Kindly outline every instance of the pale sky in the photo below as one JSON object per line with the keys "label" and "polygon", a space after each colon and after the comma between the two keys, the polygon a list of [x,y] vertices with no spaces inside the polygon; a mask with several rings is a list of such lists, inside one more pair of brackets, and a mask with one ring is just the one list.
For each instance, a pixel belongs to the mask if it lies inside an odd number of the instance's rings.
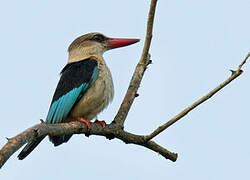
{"label": "pale sky", "polygon": [[[244,73],[224,89],[154,139],[158,143],[169,150],[178,153],[179,157],[176,162],[172,162],[145,148],[134,145],[127,145],[119,140],[108,141],[103,137],[92,136],[88,138],[83,135],[76,135],[67,143],[55,148],[46,138],[25,160],[21,161],[17,159],[18,152],[11,157],[0,171],[0,180],[17,180],[32,179],[40,180],[51,179],[118,179],[122,180],[135,179],[170,179],[175,180],[190,179],[194,180],[241,179],[250,179],[249,169],[250,155],[250,92],[250,61],[243,67]],[[0,20],[1,24],[0,33],[1,64],[0,79],[1,84],[0,103],[1,109],[0,144],[1,148],[6,142],[5,137],[12,137],[38,123],[40,118],[45,119],[56,86],[59,79],[59,73],[67,61],[67,47],[76,37],[89,32],[100,32],[110,37],[133,38],[141,38],[141,42],[128,47],[120,48],[107,52],[104,57],[112,73],[115,87],[115,96],[113,102],[98,116],[101,121],[112,122],[122,100],[135,67],[141,55],[145,36],[147,15],[150,1],[119,1],[115,0],[103,1],[57,0],[51,1],[47,0],[41,1],[21,0],[23,1],[1,1],[0,10]],[[147,134],[168,120],[230,76],[230,69],[236,69],[250,49],[250,0],[234,0],[230,1],[222,0],[188,0],[158,0],[152,44],[150,51],[153,63],[147,70],[139,90],[140,95],[135,101],[125,123],[125,130],[138,134]]]}

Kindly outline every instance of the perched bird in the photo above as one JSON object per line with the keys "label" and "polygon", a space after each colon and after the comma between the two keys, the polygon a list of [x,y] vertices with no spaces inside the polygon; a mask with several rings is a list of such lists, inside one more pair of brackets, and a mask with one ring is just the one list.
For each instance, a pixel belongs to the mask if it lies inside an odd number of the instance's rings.
{"label": "perched bird", "polygon": [[[68,122],[76,120],[85,123],[88,129],[90,128],[90,120],[96,117],[98,113],[102,111],[109,103],[112,100],[114,92],[113,86],[113,82],[110,71],[103,58],[103,53],[108,50],[129,45],[138,42],[140,39],[131,39],[109,38],[100,33],[88,33],[77,38],[72,42],[68,49],[69,56],[68,57],[68,62],[61,72],[61,76],[53,97],[46,120],[46,123],[52,123],[50,124]],[[27,144],[18,156],[20,160],[24,159],[44,138],[45,136]],[[68,141],[72,135],[64,135],[60,136],[50,136],[50,141],[56,146]],[[105,125],[105,122],[96,120],[95,122],[103,126]]]}

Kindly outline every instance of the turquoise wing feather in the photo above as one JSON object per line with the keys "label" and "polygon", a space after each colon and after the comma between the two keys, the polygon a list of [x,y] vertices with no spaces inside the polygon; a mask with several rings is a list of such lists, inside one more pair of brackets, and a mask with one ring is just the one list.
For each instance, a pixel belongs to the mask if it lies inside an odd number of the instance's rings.
{"label": "turquoise wing feather", "polygon": [[81,62],[75,63],[63,70],[61,78],[59,82],[52,101],[46,120],[47,123],[58,123],[63,122],[63,121],[68,115],[76,103],[82,98],[84,98],[84,95],[88,89],[96,80],[98,76],[99,72],[96,61],[90,59],[89,61],[85,60]]}

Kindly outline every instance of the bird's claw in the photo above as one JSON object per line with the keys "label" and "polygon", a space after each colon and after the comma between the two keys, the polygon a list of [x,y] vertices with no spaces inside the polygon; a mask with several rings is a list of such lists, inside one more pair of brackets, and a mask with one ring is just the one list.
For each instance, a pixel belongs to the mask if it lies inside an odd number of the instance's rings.
{"label": "bird's claw", "polygon": [[96,123],[102,126],[103,127],[107,126],[106,125],[106,122],[104,121],[100,121],[96,119],[94,123]]}
{"label": "bird's claw", "polygon": [[74,117],[75,120],[83,123],[86,125],[88,130],[90,130],[90,120],[85,120],[84,118],[78,117]]}

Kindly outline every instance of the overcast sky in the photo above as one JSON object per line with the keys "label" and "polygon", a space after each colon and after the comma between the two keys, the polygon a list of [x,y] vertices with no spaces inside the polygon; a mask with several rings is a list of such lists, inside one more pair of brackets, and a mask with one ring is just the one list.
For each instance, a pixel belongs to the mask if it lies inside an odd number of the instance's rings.
{"label": "overcast sky", "polygon": [[[16,159],[17,153],[12,156],[0,171],[0,180],[29,179],[43,180],[48,179],[119,179],[123,180],[134,179],[167,179],[178,180],[184,179],[201,180],[225,179],[229,180],[242,179],[249,179],[250,145],[250,61],[242,68],[245,72],[237,79],[224,89],[158,136],[155,141],[169,150],[178,153],[179,157],[176,162],[172,162],[150,150],[133,145],[127,145],[119,140],[108,141],[103,137],[76,135],[67,143],[55,148],[46,138],[23,162]],[[117,111],[122,100],[135,67],[141,55],[145,35],[149,1],[119,1],[115,0],[103,1],[98,0],[86,1],[47,0],[39,1],[23,0],[21,1],[1,1],[0,10],[0,19],[1,25],[0,32],[1,66],[0,77],[1,87],[0,100],[1,111],[0,144],[1,148],[6,142],[5,137],[11,137],[38,123],[40,118],[45,119],[56,86],[59,79],[59,73],[67,61],[67,47],[76,37],[89,32],[101,32],[110,37],[133,38],[142,38],[141,42],[128,47],[116,49],[106,53],[104,57],[111,70],[115,86],[115,98],[108,108],[99,115],[99,119],[111,122]],[[147,134],[168,120],[230,76],[230,69],[235,69],[250,49],[250,0],[244,0],[202,0],[158,0],[152,44],[150,51],[153,63],[147,70],[139,90],[140,95],[135,101],[125,123],[125,129],[135,134]]]}

